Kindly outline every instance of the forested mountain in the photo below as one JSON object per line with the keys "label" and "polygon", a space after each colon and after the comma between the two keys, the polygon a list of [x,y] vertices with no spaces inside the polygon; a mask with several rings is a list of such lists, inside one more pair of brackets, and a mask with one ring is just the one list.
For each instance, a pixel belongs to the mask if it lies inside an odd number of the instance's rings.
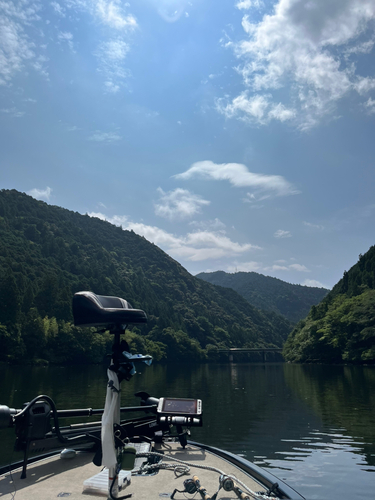
{"label": "forested mountain", "polygon": [[349,271],[345,271],[343,277],[317,307],[313,306],[308,316],[297,325],[288,338],[284,348],[284,355],[287,360],[299,362],[358,362],[375,363],[375,246],[372,246],[365,255],[360,255],[358,261]]}
{"label": "forested mountain", "polygon": [[107,222],[44,203],[17,191],[1,190],[0,195],[0,359],[11,360],[40,358],[56,362],[85,362],[100,361],[106,352],[110,352],[111,339],[109,334],[72,326],[71,304],[73,293],[82,290],[90,290],[98,294],[120,296],[127,299],[134,307],[144,309],[149,318],[148,325],[135,328],[126,336],[133,350],[139,352],[148,352],[158,359],[195,361],[213,357],[217,347],[281,346],[291,329],[290,323],[282,317],[256,309],[233,290],[214,286],[190,275],[185,269],[156,246],[133,232],[126,231]]}
{"label": "forested mountain", "polygon": [[327,294],[329,290],[322,288],[311,287],[289,284],[279,279],[252,272],[239,272],[232,274],[227,273],[223,271],[208,273],[201,273],[195,276],[215,285],[232,288],[246,299],[253,306],[266,311],[271,311],[284,316],[291,322],[296,323],[300,320],[306,317],[312,305],[318,304]]}

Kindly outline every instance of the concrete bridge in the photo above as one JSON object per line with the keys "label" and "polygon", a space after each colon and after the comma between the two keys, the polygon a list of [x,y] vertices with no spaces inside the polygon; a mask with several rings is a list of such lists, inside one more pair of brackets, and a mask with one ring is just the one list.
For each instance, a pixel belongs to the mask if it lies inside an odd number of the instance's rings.
{"label": "concrete bridge", "polygon": [[238,353],[262,353],[262,359],[264,363],[266,360],[266,354],[270,352],[277,352],[281,354],[283,349],[281,348],[230,348],[228,349],[218,349],[219,354],[220,353],[225,353],[229,355],[229,361],[233,361],[233,354]]}

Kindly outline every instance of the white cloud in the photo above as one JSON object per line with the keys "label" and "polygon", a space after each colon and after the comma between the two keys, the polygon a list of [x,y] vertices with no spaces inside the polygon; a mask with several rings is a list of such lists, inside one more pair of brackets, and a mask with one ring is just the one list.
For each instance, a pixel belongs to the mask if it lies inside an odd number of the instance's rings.
{"label": "white cloud", "polygon": [[302,285],[305,286],[313,287],[324,288],[329,289],[329,287],[316,280],[311,279],[307,279],[303,281]]}
{"label": "white cloud", "polygon": [[65,10],[58,2],[54,1],[50,3],[50,4],[54,10],[55,13],[62,17],[65,17]]}
{"label": "white cloud", "polygon": [[57,36],[58,40],[61,42],[66,42],[71,50],[74,51],[73,38],[73,34],[69,32],[59,32]]}
{"label": "white cloud", "polygon": [[105,143],[113,143],[118,141],[122,139],[122,137],[116,133],[114,132],[109,132],[95,131],[88,139],[88,140],[96,142]]}
{"label": "white cloud", "polygon": [[354,85],[355,90],[361,95],[369,94],[367,93],[375,89],[375,78],[365,77],[359,77]]}
{"label": "white cloud", "polygon": [[9,83],[15,75],[22,70],[26,63],[35,57],[34,45],[24,31],[23,24],[16,15],[12,18],[8,13],[6,8],[11,2],[1,2],[0,7],[0,85],[5,85]]}
{"label": "white cloud", "polygon": [[117,93],[120,89],[125,79],[130,76],[130,71],[124,67],[124,61],[130,49],[129,43],[120,38],[116,38],[102,43],[95,53],[99,61],[98,71],[104,75],[105,81],[105,88],[108,93]]}
{"label": "white cloud", "polygon": [[286,266],[284,266],[277,264],[273,264],[275,265],[269,266],[264,267],[264,271],[287,271],[290,269]]}
{"label": "white cloud", "polygon": [[201,161],[193,164],[189,169],[182,173],[174,176],[177,179],[181,179],[185,180],[193,178],[199,178],[217,180],[227,180],[235,187],[251,187],[257,192],[261,192],[276,196],[284,196],[298,193],[298,191],[287,181],[281,176],[260,174],[250,172],[245,165],[236,163],[216,164],[211,161]]}
{"label": "white cloud", "polygon": [[271,102],[271,95],[262,95],[258,94],[250,96],[249,91],[245,91],[228,103],[223,99],[218,99],[216,104],[217,110],[223,114],[228,118],[238,117],[240,120],[251,123],[256,123],[264,125],[268,123],[272,120],[277,120],[282,122],[293,119],[296,114],[295,110],[286,108],[282,103],[275,104]]}
{"label": "white cloud", "polygon": [[17,110],[17,108],[14,107],[10,108],[6,108],[0,109],[0,112],[4,113],[16,118],[19,118],[25,115],[25,113],[26,112]]}
{"label": "white cloud", "polygon": [[[112,217],[108,217],[102,213],[100,212],[91,212],[87,214],[91,217],[94,217],[104,221],[106,221],[114,225],[118,226],[122,226],[125,230],[127,228],[123,226],[126,226],[129,222],[128,217],[124,215],[120,216],[119,215],[115,215]],[[99,206],[106,208],[104,204],[100,202]]]}
{"label": "white cloud", "polygon": [[[246,89],[232,99],[222,99],[218,101],[218,110],[228,117],[234,117],[259,124],[267,124],[272,119],[292,122],[302,130],[306,130],[317,124],[323,116],[333,111],[337,102],[353,90],[362,94],[374,89],[374,78],[370,75],[365,76],[357,74],[354,57],[359,53],[366,54],[372,50],[374,43],[373,21],[375,20],[375,4],[373,0],[326,0],[322,2],[313,2],[309,0],[279,0],[271,13],[266,14],[260,22],[254,23],[245,14],[242,25],[247,37],[241,41],[227,43],[243,63],[236,69],[242,77]],[[237,7],[245,8],[254,2],[245,1],[237,3]]]}
{"label": "white cloud", "polygon": [[346,56],[350,56],[352,54],[366,54],[371,52],[373,48],[375,41],[374,37],[371,39],[366,41],[362,43],[358,43],[357,45],[347,48],[344,52]]}
{"label": "white cloud", "polygon": [[252,261],[247,262],[239,263],[227,266],[227,272],[231,273],[244,272],[257,272],[262,269],[262,264],[258,262]]}
{"label": "white cloud", "polygon": [[289,269],[294,270],[300,272],[310,272],[310,271],[306,266],[298,264],[291,264],[290,266],[289,264]]}
{"label": "white cloud", "polygon": [[198,195],[196,195],[187,190],[179,188],[169,192],[164,192],[161,188],[157,188],[160,195],[160,200],[155,205],[155,214],[159,216],[167,218],[171,220],[174,219],[190,217],[201,212],[202,206],[209,205],[209,201],[204,199]]}
{"label": "white cloud", "polygon": [[82,11],[87,12],[103,24],[113,29],[127,33],[134,30],[138,26],[135,17],[131,14],[127,13],[128,3],[125,3],[120,0],[65,0],[66,7],[78,11]]}
{"label": "white cloud", "polygon": [[188,224],[191,226],[199,228],[203,230],[207,230],[224,231],[226,226],[220,219],[216,218],[214,220],[196,221],[192,221]]}
{"label": "white cloud", "polygon": [[263,7],[264,3],[260,0],[239,0],[236,5],[236,8],[242,10],[247,10],[254,7],[259,9],[259,8]]}
{"label": "white cloud", "polygon": [[[0,85],[8,85],[16,75],[25,69],[28,65],[48,79],[48,74],[45,63],[47,59],[43,59],[43,54],[48,45],[39,43],[39,38],[44,36],[39,23],[50,24],[48,19],[42,19],[40,13],[45,6],[40,0],[0,0]],[[118,38],[103,43],[98,50],[98,56],[100,60],[99,71],[105,75],[105,88],[107,92],[115,93],[120,90],[122,80],[131,74],[123,66],[123,61],[129,49],[130,36],[138,26],[136,19],[128,10],[129,4],[125,3],[120,0],[65,0],[64,4],[56,1],[49,2],[50,10],[62,18],[72,21],[71,11],[88,13],[101,24],[109,27],[113,36]],[[66,30],[59,31],[56,25],[52,28],[52,23],[50,28],[56,30],[55,37],[58,43],[67,43],[70,48],[74,50],[72,33]]]}
{"label": "white cloud", "polygon": [[104,82],[105,90],[108,93],[113,93],[113,94],[117,93],[120,89],[120,85],[116,84],[111,80],[107,80],[109,81]]}
{"label": "white cloud", "polygon": [[158,227],[129,221],[126,216],[121,216],[107,217],[101,213],[96,213],[92,212],[87,215],[96,217],[117,225],[122,225],[123,229],[132,230],[136,233],[144,237],[149,241],[157,245],[173,257],[178,258],[182,258],[191,261],[200,261],[233,256],[242,254],[261,248],[248,243],[241,244],[232,240],[220,232],[198,230],[187,234],[184,236],[176,236]]}
{"label": "white cloud", "polygon": [[104,24],[105,24],[112,28],[129,31],[135,29],[137,26],[137,22],[135,18],[132,14],[126,14],[123,8],[123,4],[125,6],[120,0],[98,0],[95,2],[96,12],[97,14]]}
{"label": "white cloud", "polygon": [[310,272],[310,271],[306,266],[298,264],[294,264],[284,265],[278,261],[280,263],[276,263],[271,266],[267,266],[262,269],[265,271],[289,271],[306,272]]}
{"label": "white cloud", "polygon": [[47,186],[45,190],[35,188],[27,192],[27,194],[37,199],[44,199],[48,201],[49,201],[52,191],[52,189],[51,188]]}
{"label": "white cloud", "polygon": [[375,113],[375,100],[371,98],[369,98],[365,104],[365,108],[367,109],[368,113],[372,114]]}
{"label": "white cloud", "polygon": [[292,236],[290,232],[290,231],[283,230],[279,229],[274,233],[274,237],[277,238],[287,238]]}
{"label": "white cloud", "polygon": [[303,224],[308,227],[312,229],[320,230],[324,230],[326,228],[323,225],[315,224],[304,221]]}

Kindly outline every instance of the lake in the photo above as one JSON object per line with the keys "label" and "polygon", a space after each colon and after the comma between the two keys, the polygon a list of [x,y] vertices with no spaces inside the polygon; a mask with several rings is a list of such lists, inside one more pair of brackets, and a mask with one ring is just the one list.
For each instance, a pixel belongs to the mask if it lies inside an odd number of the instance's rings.
{"label": "lake", "polygon": [[[203,428],[192,429],[192,439],[223,448],[247,458],[284,480],[309,500],[328,500],[337,499],[360,500],[374,497],[375,481],[375,366],[343,366],[238,363],[224,364],[138,366],[138,372],[131,381],[122,383],[122,406],[139,404],[133,393],[143,390],[155,396],[186,397],[200,398],[203,402]],[[38,394],[47,394],[55,400],[58,408],[103,408],[106,388],[106,368],[102,366],[38,367],[15,367],[0,365],[0,404],[18,408]],[[19,457],[11,451],[14,439],[10,430],[0,430],[0,439],[3,445],[2,465]]]}

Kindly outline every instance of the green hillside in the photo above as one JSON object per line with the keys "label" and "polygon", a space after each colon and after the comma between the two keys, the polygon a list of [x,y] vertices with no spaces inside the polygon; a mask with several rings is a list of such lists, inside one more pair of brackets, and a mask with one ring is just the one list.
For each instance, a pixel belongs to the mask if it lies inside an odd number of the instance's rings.
{"label": "green hillside", "polygon": [[360,255],[359,260],[347,273],[345,270],[343,277],[321,303],[317,306],[312,308],[308,316],[297,325],[288,338],[284,348],[284,355],[287,360],[298,362],[338,362],[375,363],[375,245],[364,255]]}
{"label": "green hillside", "polygon": [[272,311],[287,318],[291,322],[296,323],[307,315],[312,305],[318,304],[328,293],[328,289],[303,286],[290,284],[276,278],[265,276],[261,274],[253,272],[239,272],[232,274],[221,271],[209,273],[200,273],[196,277],[216,285],[232,288],[246,299],[253,306],[266,311]]}
{"label": "green hillside", "polygon": [[273,313],[266,313],[253,307],[233,290],[217,287],[193,277],[185,269],[156,246],[133,232],[125,231],[104,221],[44,203],[17,191],[1,190],[0,195],[0,359],[10,360],[42,358],[54,362],[98,362],[110,351],[111,339],[109,333],[99,333],[92,330],[77,328],[72,325],[71,302],[74,293],[81,290],[90,290],[98,294],[120,296],[126,299],[135,307],[146,311],[149,321],[147,325],[135,328],[127,337],[134,351],[143,352],[147,351],[157,359],[194,361],[207,359],[214,355],[217,347],[234,347],[282,346],[292,327],[287,320]]}

